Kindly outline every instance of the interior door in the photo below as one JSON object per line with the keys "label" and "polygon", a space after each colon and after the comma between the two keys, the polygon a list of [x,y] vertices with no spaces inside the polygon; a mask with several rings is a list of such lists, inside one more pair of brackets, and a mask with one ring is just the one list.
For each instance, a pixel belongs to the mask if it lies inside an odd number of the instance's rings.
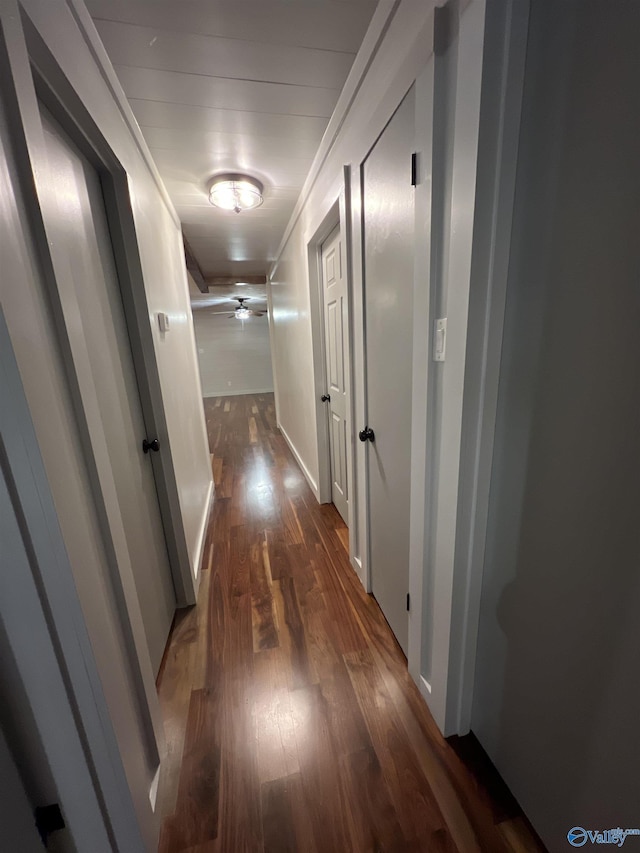
{"label": "interior door", "polygon": [[325,395],[328,409],[330,448],[332,500],[344,521],[348,524],[348,505],[349,497],[347,463],[347,443],[349,432],[348,426],[346,380],[348,367],[347,307],[346,276],[343,269],[341,232],[338,225],[322,246],[322,269],[324,306],[327,391]]}
{"label": "interior door", "polygon": [[408,646],[408,619],[407,606],[409,562],[410,456],[411,432],[413,257],[414,233],[414,191],[411,179],[411,166],[414,141],[414,91],[412,87],[363,164],[363,199],[367,417],[373,440],[368,441],[370,559],[372,591],[405,654]]}
{"label": "interior door", "polygon": [[142,453],[141,444],[146,435],[100,182],[97,172],[43,106],[42,121],[51,175],[55,185],[57,206],[60,220],[66,223],[64,234],[68,280],[59,283],[61,296],[76,317],[75,334],[84,335],[90,352],[90,365],[105,433],[141,609],[147,643],[154,672],[158,672],[175,609],[175,597],[150,458]]}

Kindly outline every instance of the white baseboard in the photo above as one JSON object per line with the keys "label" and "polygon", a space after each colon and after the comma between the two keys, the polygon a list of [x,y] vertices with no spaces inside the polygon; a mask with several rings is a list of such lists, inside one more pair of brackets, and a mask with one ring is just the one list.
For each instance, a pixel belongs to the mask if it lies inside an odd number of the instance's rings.
{"label": "white baseboard", "polygon": [[194,563],[192,567],[196,588],[196,595],[200,577],[200,569],[203,553],[204,544],[206,537],[207,529],[213,501],[214,491],[214,484],[212,478],[208,488],[207,497],[199,531],[197,548]]}
{"label": "white baseboard", "polygon": [[287,444],[303,473],[318,502],[320,502],[319,491],[317,483],[311,475],[308,469],[302,460],[295,446],[282,426],[279,423],[278,426]]}
{"label": "white baseboard", "polygon": [[364,569],[361,560],[357,556],[353,556],[351,560],[351,564],[355,571],[366,593],[370,591],[367,590],[366,579]]}
{"label": "white baseboard", "polygon": [[204,399],[233,396],[250,395],[274,393],[274,388],[268,388],[266,389],[244,390],[228,390],[212,393],[203,393]]}
{"label": "white baseboard", "polygon": [[160,773],[161,769],[161,765],[159,764],[151,784],[149,795],[152,811],[155,812],[156,807],[158,790]]}

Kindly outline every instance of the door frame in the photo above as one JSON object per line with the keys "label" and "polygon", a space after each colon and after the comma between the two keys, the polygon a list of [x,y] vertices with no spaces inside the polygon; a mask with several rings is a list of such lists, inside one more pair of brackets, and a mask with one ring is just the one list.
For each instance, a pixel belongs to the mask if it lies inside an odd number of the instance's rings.
{"label": "door frame", "polygon": [[[3,684],[15,694],[23,693],[33,721],[28,737],[39,739],[48,767],[32,768],[26,760],[22,772],[51,772],[69,832],[74,839],[111,837],[119,849],[143,853],[145,848],[102,686],[47,477],[2,308],[0,306],[0,398],[9,404],[0,408],[0,477],[6,484],[28,555],[30,572],[6,572],[9,594],[0,600],[0,643],[10,650],[19,684]],[[43,661],[47,664],[46,676],[43,680]],[[40,651],[34,659],[33,645]],[[15,754],[18,765],[22,754]]]}
{"label": "door frame", "polygon": [[[40,197],[40,183],[33,163],[42,145],[38,106],[34,96],[41,101],[97,171],[102,187],[115,264],[129,339],[145,429],[158,437],[162,445],[162,453],[150,455],[173,582],[178,607],[195,603],[197,591],[190,566],[189,553],[184,531],[156,357],[130,195],[127,173],[90,115],[81,99],[49,50],[30,17],[20,4],[24,50],[30,63],[33,86],[17,85],[11,87],[11,99],[17,108],[22,126],[20,136],[27,153],[23,165],[31,173],[36,189],[39,218],[46,233],[46,199]],[[24,52],[7,49],[9,65],[12,71],[24,68]],[[43,248],[45,265],[55,274],[54,251]]]}
{"label": "door frame", "polygon": [[446,706],[442,708],[444,734],[468,734],[471,723],[477,644],[498,397],[498,393],[511,244],[530,9],[530,0],[495,0],[486,4],[484,52],[493,61],[482,64],[481,103],[477,159],[478,165],[474,204],[473,254],[471,258],[463,403],[460,425],[459,521],[456,533],[450,626],[452,640],[448,661]]}
{"label": "door frame", "polygon": [[322,245],[336,228],[340,228],[341,244],[341,260],[346,280],[347,299],[346,303],[347,316],[344,328],[347,333],[347,344],[345,350],[349,363],[346,375],[347,447],[348,506],[349,558],[357,573],[361,573],[361,563],[359,551],[359,530],[357,508],[358,503],[355,489],[353,409],[352,391],[353,383],[353,360],[352,287],[350,237],[350,195],[349,166],[343,168],[343,181],[338,195],[318,223],[312,226],[304,238],[307,249],[312,337],[314,384],[314,401],[319,469],[318,490],[318,499],[321,504],[332,502],[330,443],[328,409],[319,399],[327,388],[322,256]]}
{"label": "door frame", "polygon": [[2,95],[10,122],[9,132],[17,164],[18,178],[27,206],[38,262],[47,293],[78,429],[82,439],[83,458],[89,473],[119,615],[143,727],[145,748],[150,763],[158,767],[165,735],[135,582],[95,393],[87,369],[87,344],[83,337],[73,341],[67,327],[73,318],[66,317],[56,282],[64,275],[64,258],[50,234],[49,202],[44,179],[38,166],[46,154],[38,101],[43,103],[98,172],[104,192],[106,209],[144,422],[148,431],[154,427],[165,448],[153,463],[160,510],[178,603],[193,603],[196,592],[192,578],[180,512],[149,317],[126,172],[20,3],[15,2],[15,16],[6,16],[7,23],[0,35],[0,58]]}
{"label": "door frame", "polygon": [[[440,165],[425,152],[425,203],[423,214],[442,217],[447,234],[438,234],[429,225],[424,260],[444,258],[444,266],[437,275],[433,262],[428,308],[428,336],[414,338],[414,399],[426,399],[426,407],[413,420],[412,453],[418,462],[412,471],[412,496],[410,592],[419,596],[415,614],[410,612],[409,669],[444,736],[468,733],[470,728],[477,639],[503,327],[528,26],[529,0],[476,0],[465,9],[459,20],[454,93],[448,107],[453,108],[450,212],[438,210],[430,196],[432,170]],[[433,363],[431,342],[436,316],[448,319],[445,362]],[[420,261],[416,254],[415,293],[420,293]]]}

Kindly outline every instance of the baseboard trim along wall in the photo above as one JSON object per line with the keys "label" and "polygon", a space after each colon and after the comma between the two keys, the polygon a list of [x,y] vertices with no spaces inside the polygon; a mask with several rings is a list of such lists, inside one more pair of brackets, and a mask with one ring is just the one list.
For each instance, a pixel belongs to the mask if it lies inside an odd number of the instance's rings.
{"label": "baseboard trim along wall", "polygon": [[299,454],[295,446],[282,426],[278,423],[277,425],[303,473],[317,500],[320,503],[319,491],[318,486]]}
{"label": "baseboard trim along wall", "polygon": [[199,584],[200,570],[203,554],[204,545],[210,516],[213,504],[214,494],[214,484],[212,479],[208,489],[201,525],[199,531],[194,563],[193,568],[194,577],[196,584],[196,588]]}
{"label": "baseboard trim along wall", "polygon": [[213,394],[204,395],[204,399],[213,399],[222,397],[263,394],[274,393],[274,388],[265,388],[267,389],[233,390],[225,391]]}

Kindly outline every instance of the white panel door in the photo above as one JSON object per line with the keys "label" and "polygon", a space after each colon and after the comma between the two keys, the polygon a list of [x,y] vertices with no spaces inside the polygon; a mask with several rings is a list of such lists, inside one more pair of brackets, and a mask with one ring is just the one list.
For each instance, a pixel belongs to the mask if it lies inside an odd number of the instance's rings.
{"label": "white panel door", "polygon": [[146,435],[100,182],[97,172],[43,107],[42,118],[47,152],[60,218],[66,224],[65,237],[69,280],[60,283],[60,295],[77,319],[72,334],[84,335],[88,345],[93,376],[129,549],[147,642],[154,671],[158,672],[175,609],[175,597],[150,458],[142,453],[141,444]]}
{"label": "white panel door", "polygon": [[338,226],[322,246],[322,270],[325,328],[325,345],[327,388],[326,394],[330,399],[326,401],[329,419],[332,500],[344,520],[348,525],[348,505],[349,495],[347,465],[347,442],[349,433],[348,422],[346,381],[348,365],[347,308],[346,277],[343,270],[341,233]]}
{"label": "white panel door", "polygon": [[414,190],[411,180],[411,160],[414,142],[414,91],[412,87],[363,164],[363,191],[367,425],[374,433],[374,441],[368,441],[370,555],[372,591],[405,654],[408,646],[408,622],[407,603],[409,567],[410,452],[411,434],[413,257],[414,243]]}

